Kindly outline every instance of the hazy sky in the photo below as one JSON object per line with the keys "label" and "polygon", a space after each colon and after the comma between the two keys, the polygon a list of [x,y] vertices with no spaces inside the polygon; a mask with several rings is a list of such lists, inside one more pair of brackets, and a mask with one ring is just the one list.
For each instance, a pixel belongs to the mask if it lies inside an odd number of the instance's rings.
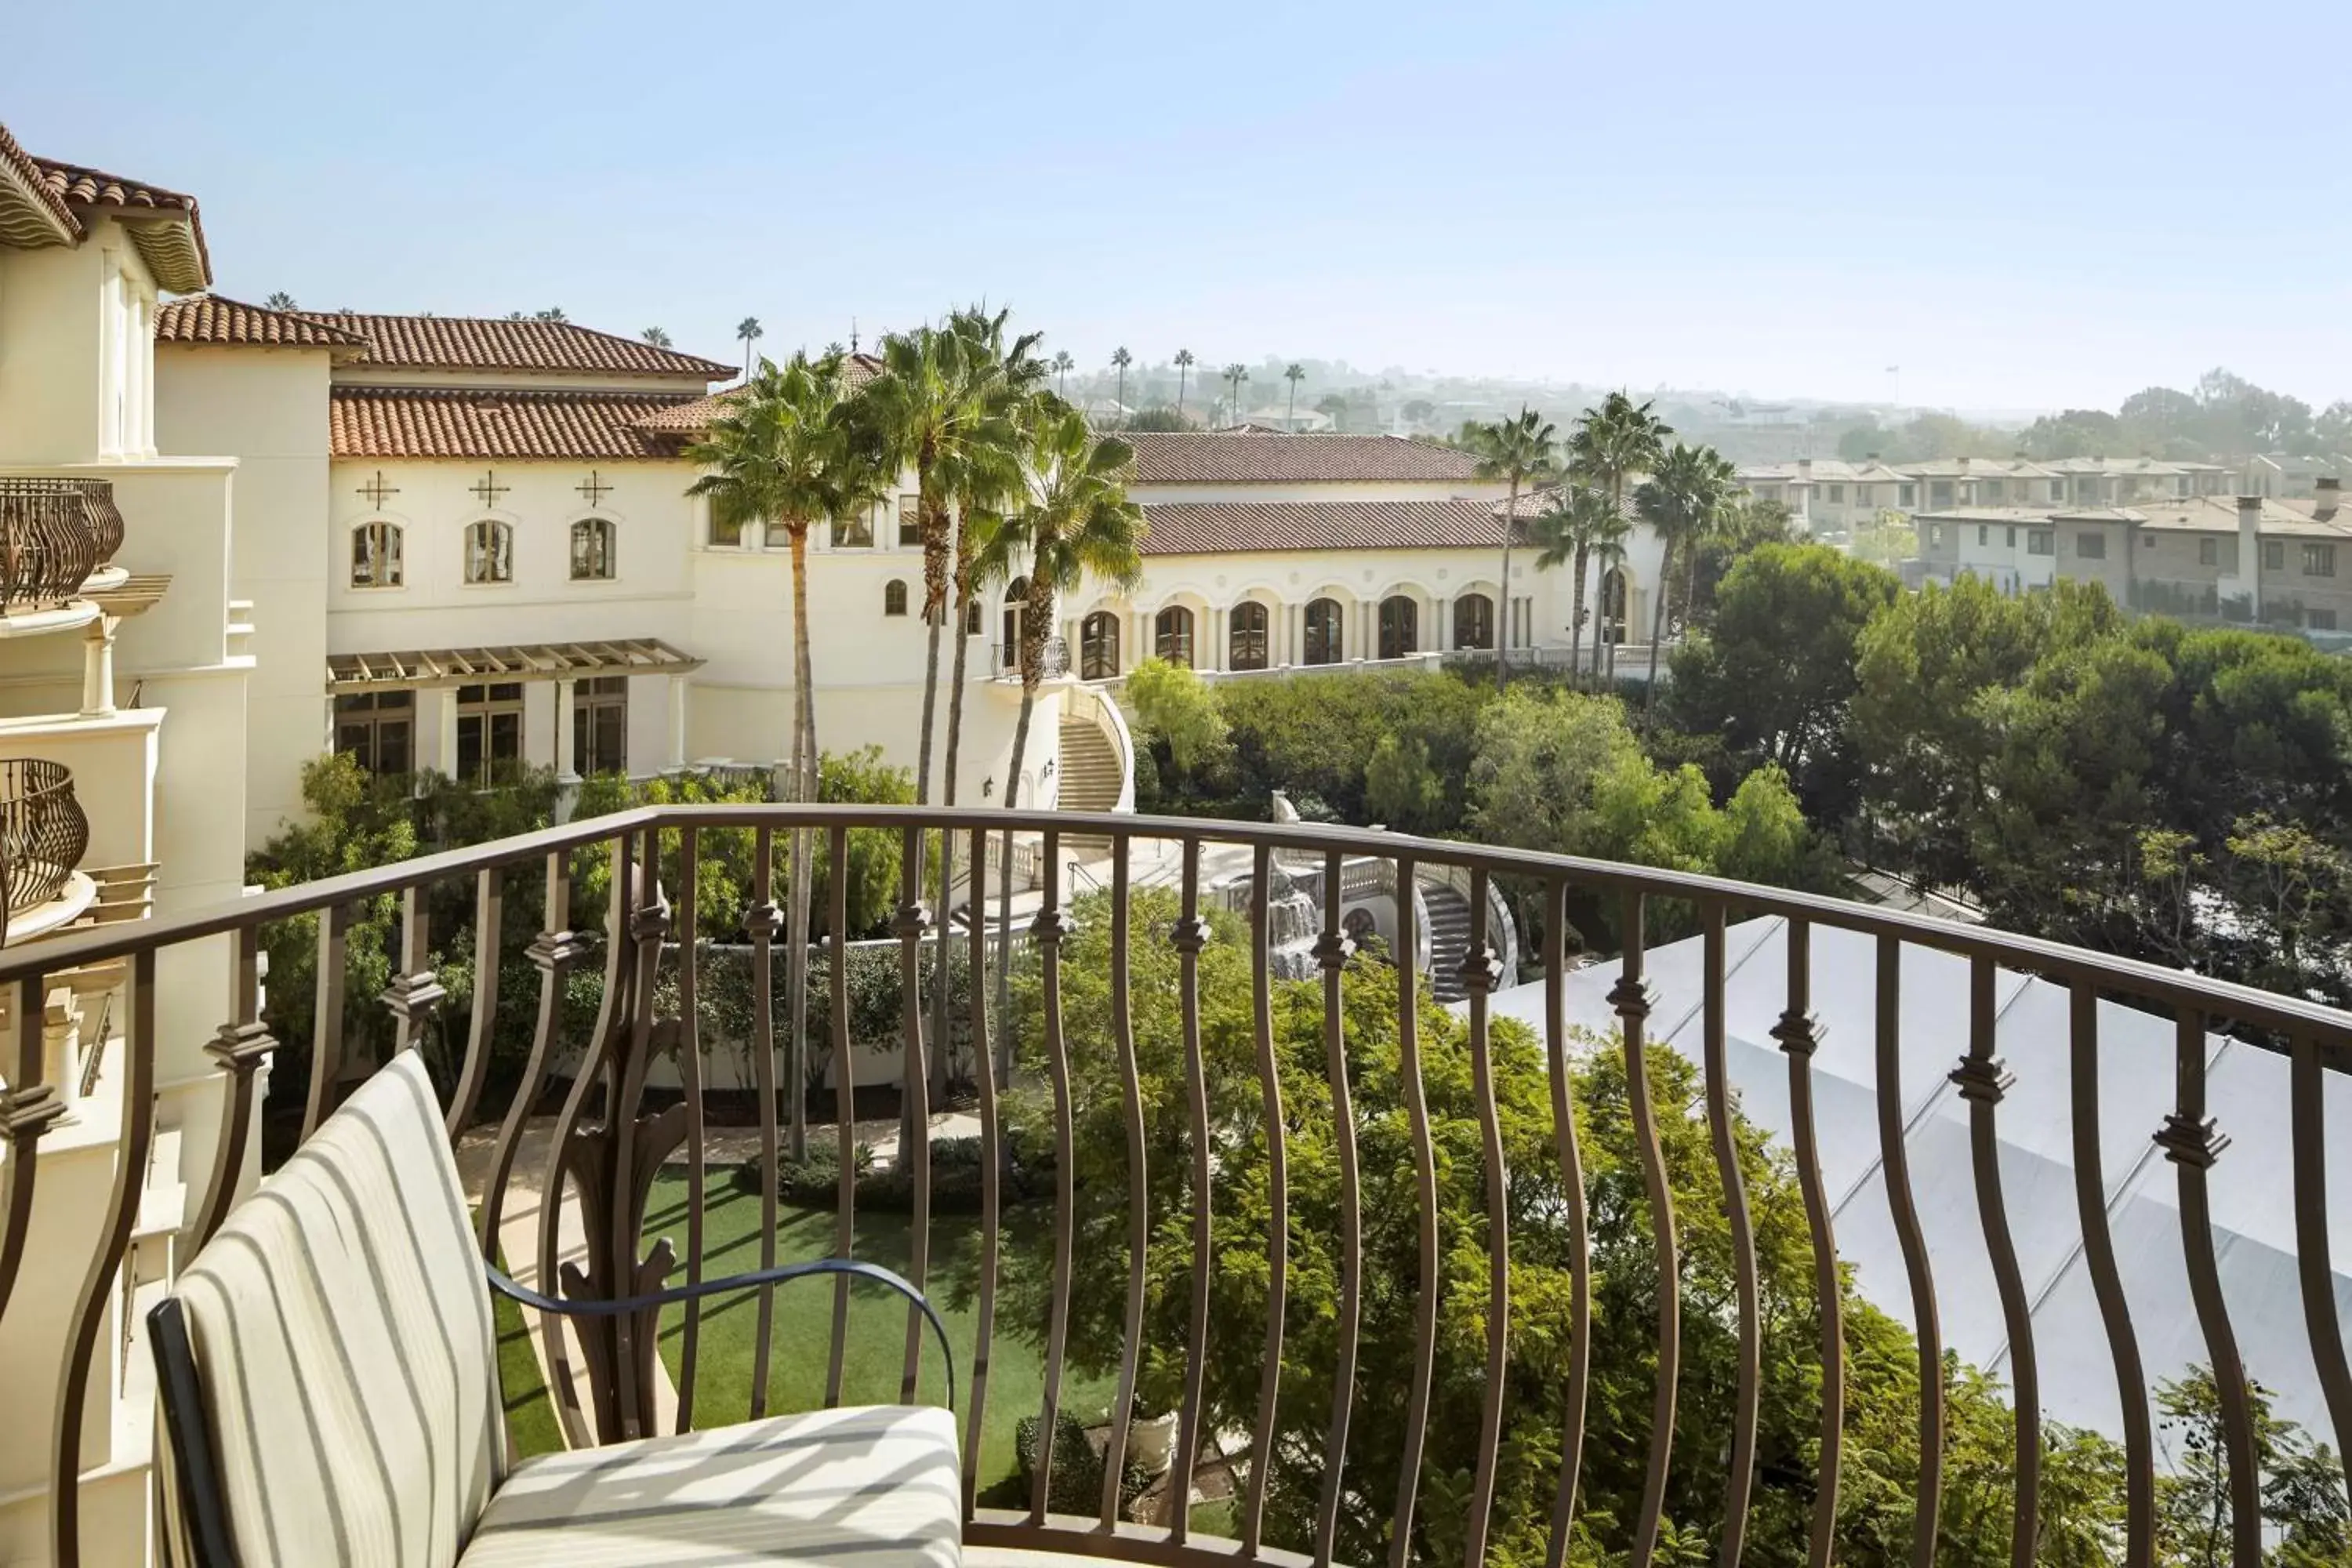
{"label": "hazy sky", "polygon": [[2220,364],[2318,404],[2352,395],[2352,159],[2346,155],[2352,6],[2306,4],[1981,0],[1967,8],[1724,0],[1318,5],[692,0],[691,4],[225,3],[200,9],[130,0],[109,9],[100,68],[79,5],[1,0],[0,118],[33,151],[120,170],[199,195],[222,292],[254,300],[283,288],[308,307],[489,314],[560,303],[574,321],[626,331],[660,323],[685,347],[729,359],[736,321],[758,314],[772,351],[912,321],[984,295],[1093,365],[1121,342],[1150,361],[1189,345],[1206,364],[1280,353],[1477,374],[1835,397],[1902,399],[1978,408],[2100,404]]}

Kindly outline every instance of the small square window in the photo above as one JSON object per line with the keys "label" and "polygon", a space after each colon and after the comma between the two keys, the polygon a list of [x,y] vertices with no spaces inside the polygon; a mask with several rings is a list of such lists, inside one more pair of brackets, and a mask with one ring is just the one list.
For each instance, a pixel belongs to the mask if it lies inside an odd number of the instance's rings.
{"label": "small square window", "polygon": [[2305,542],[2302,553],[2303,571],[2305,575],[2332,577],[2336,572],[2336,545],[2326,542]]}
{"label": "small square window", "polygon": [[898,499],[898,543],[901,546],[919,546],[921,542],[921,524],[919,511],[919,496],[902,493]]}
{"label": "small square window", "polygon": [[2078,559],[2104,559],[2106,555],[2106,540],[2103,534],[2086,531],[2076,534],[2076,552]]}
{"label": "small square window", "polygon": [[2210,537],[2199,540],[2199,563],[2200,566],[2214,567],[2219,565],[2219,541]]}
{"label": "small square window", "polygon": [[2054,554],[2054,531],[2044,528],[2029,529],[2028,546],[2028,554],[2040,556],[2051,556]]}
{"label": "small square window", "polygon": [[2284,570],[2285,551],[2284,541],[2263,541],[2262,545],[2262,564],[2264,571],[2281,572]]}

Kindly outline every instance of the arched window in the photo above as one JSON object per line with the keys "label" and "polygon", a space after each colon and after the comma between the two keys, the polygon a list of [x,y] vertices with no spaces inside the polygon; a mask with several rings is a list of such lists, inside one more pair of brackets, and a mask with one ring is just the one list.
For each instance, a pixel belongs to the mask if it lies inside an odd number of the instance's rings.
{"label": "arched window", "polygon": [[574,521],[570,530],[570,574],[572,581],[610,581],[616,575],[616,527],[610,519],[590,518]]}
{"label": "arched window", "polygon": [[1322,665],[1340,662],[1344,657],[1343,616],[1339,603],[1329,598],[1318,598],[1309,603],[1304,611],[1303,664]]}
{"label": "arched window", "polygon": [[1030,585],[1025,577],[1016,577],[1006,587],[1003,600],[1003,637],[1001,657],[1004,666],[1009,668],[1017,661],[1026,616],[1025,605]]}
{"label": "arched window", "polygon": [[1189,668],[1193,665],[1193,616],[1190,609],[1179,605],[1160,610],[1155,620],[1154,649],[1156,657],[1166,662]]}
{"label": "arched window", "polygon": [[399,525],[384,521],[371,521],[354,528],[352,537],[352,585],[355,588],[393,588],[404,585],[404,531]]}
{"label": "arched window", "polygon": [[1484,593],[1470,593],[1458,597],[1454,604],[1454,647],[1458,649],[1491,649],[1495,647],[1494,631],[1494,601]]}
{"label": "arched window", "polygon": [[467,525],[464,539],[464,582],[469,584],[504,584],[512,582],[512,527],[496,519],[485,519]]}
{"label": "arched window", "polygon": [[966,604],[963,617],[963,632],[966,637],[975,637],[982,634],[984,623],[983,606],[979,598],[974,597]]}
{"label": "arched window", "polygon": [[1612,568],[1602,576],[1600,587],[1601,600],[1599,639],[1603,644],[1622,643],[1625,638],[1628,587],[1626,577],[1621,569]]}
{"label": "arched window", "polygon": [[1115,679],[1120,673],[1121,631],[1119,618],[1111,612],[1098,611],[1087,616],[1081,623],[1080,642],[1080,672],[1082,680]]}
{"label": "arched window", "polygon": [[1228,668],[1238,670],[1255,670],[1268,668],[1268,613],[1265,605],[1255,601],[1244,601],[1234,607],[1230,616]]}
{"label": "arched window", "polygon": [[1417,605],[1412,598],[1398,594],[1384,599],[1379,607],[1379,657],[1383,659],[1399,658],[1417,652]]}
{"label": "arched window", "polygon": [[886,584],[884,596],[884,614],[887,616],[905,616],[908,613],[908,588],[904,580],[891,580]]}

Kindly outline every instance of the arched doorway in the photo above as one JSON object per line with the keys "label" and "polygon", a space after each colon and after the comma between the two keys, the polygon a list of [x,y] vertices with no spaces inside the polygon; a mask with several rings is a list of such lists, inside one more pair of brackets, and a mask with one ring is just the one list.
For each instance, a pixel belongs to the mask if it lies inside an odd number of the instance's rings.
{"label": "arched doorway", "polygon": [[1402,658],[1417,652],[1417,603],[1409,596],[1395,594],[1381,601],[1379,609],[1379,658],[1385,659]]}
{"label": "arched doorway", "polygon": [[1194,666],[1194,619],[1192,610],[1176,605],[1160,611],[1154,622],[1154,654],[1162,661],[1189,668]]}
{"label": "arched doorway", "polygon": [[1266,606],[1255,601],[1244,601],[1234,607],[1230,616],[1228,668],[1236,670],[1261,670],[1268,668],[1268,614]]}
{"label": "arched doorway", "polygon": [[1483,592],[1462,595],[1454,601],[1453,609],[1454,629],[1453,646],[1458,649],[1491,650],[1495,647],[1494,629],[1494,601]]}
{"label": "arched doorway", "polygon": [[1121,634],[1119,618],[1109,611],[1097,611],[1082,619],[1080,632],[1080,674],[1083,680],[1114,679],[1120,674]]}
{"label": "arched doorway", "polygon": [[1602,644],[1612,645],[1625,641],[1629,589],[1626,575],[1621,568],[1612,567],[1602,576],[1600,588],[1599,638]]}
{"label": "arched doorway", "polygon": [[1318,598],[1307,604],[1304,612],[1302,663],[1312,666],[1339,663],[1344,657],[1343,618],[1339,605],[1331,598]]}

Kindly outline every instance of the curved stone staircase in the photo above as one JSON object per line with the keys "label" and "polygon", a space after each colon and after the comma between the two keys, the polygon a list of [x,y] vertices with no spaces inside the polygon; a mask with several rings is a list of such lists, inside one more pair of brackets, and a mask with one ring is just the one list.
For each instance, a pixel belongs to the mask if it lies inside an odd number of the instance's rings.
{"label": "curved stone staircase", "polygon": [[[1124,787],[1118,755],[1108,737],[1090,719],[1065,718],[1060,724],[1057,809],[1073,812],[1109,812],[1116,807]],[[1108,855],[1108,840],[1098,837],[1075,837],[1063,840],[1063,852],[1074,858],[1097,858]]]}
{"label": "curved stone staircase", "polygon": [[1430,980],[1433,995],[1440,1004],[1459,1001],[1466,994],[1460,972],[1470,949],[1471,911],[1466,899],[1451,885],[1423,879],[1419,888],[1426,912],[1430,937]]}

